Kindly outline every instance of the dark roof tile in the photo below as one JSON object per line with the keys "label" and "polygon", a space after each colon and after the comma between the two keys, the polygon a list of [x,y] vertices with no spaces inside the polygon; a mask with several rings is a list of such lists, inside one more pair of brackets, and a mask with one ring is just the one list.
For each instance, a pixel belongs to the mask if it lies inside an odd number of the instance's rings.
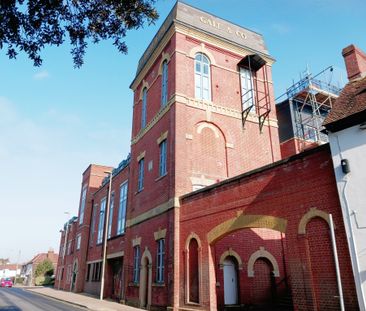
{"label": "dark roof tile", "polygon": [[341,123],[347,119],[347,124],[350,124],[350,119],[357,116],[362,112],[366,112],[366,77],[351,81],[345,86],[340,95],[335,102],[330,112],[326,118],[323,124],[326,128],[331,130],[334,128],[338,128]]}

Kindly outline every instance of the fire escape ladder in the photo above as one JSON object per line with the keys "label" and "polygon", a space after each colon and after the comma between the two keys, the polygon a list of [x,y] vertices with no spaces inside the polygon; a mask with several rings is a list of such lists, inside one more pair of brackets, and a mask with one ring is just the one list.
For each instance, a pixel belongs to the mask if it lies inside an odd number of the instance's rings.
{"label": "fire escape ladder", "polygon": [[[250,88],[246,90],[246,92],[242,94],[241,98],[242,106],[242,124],[244,129],[244,127],[250,112],[253,112],[257,113],[260,132],[262,132],[263,127],[265,123],[269,116],[270,110],[270,100],[269,91],[268,74],[267,70],[266,61],[258,55],[254,54],[255,55],[248,55],[241,60],[238,65],[239,67],[248,68],[252,75],[250,83]],[[256,74],[262,67],[263,74],[263,79],[257,79]],[[254,111],[253,110],[254,106],[255,107]]]}
{"label": "fire escape ladder", "polygon": [[[270,109],[270,98],[268,77],[267,66],[263,66],[263,91],[261,91],[257,86],[257,90],[258,96],[257,95],[258,101],[257,105],[258,107],[258,114],[259,128],[261,133],[266,120],[269,119]],[[262,97],[259,100],[259,95],[260,93]]]}
{"label": "fire escape ladder", "polygon": [[[242,124],[244,129],[245,123],[250,112],[254,106],[255,99],[253,97],[254,92],[253,87],[246,92],[247,93],[242,94]],[[252,104],[248,105],[246,104],[250,103]]]}

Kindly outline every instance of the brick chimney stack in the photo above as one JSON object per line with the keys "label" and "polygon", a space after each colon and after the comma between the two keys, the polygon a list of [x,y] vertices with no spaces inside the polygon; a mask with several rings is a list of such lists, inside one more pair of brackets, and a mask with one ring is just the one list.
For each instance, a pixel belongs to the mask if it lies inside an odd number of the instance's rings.
{"label": "brick chimney stack", "polygon": [[359,48],[352,44],[342,50],[342,54],[344,58],[345,63],[348,77],[349,81],[366,76],[366,54],[361,50]]}

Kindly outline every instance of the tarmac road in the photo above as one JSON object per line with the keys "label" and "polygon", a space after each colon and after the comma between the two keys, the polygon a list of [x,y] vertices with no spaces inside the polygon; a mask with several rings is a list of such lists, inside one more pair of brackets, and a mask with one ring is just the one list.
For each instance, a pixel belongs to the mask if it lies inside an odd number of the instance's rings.
{"label": "tarmac road", "polygon": [[0,288],[0,310],[3,311],[62,311],[82,311],[87,309],[76,307],[66,303],[35,294],[25,290],[21,288],[16,288]]}

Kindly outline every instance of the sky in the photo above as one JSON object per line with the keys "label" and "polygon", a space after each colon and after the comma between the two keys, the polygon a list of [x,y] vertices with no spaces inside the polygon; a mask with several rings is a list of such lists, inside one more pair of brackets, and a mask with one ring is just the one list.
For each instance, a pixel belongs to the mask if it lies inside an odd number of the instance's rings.
{"label": "sky", "polygon": [[[136,71],[137,62],[176,1],[158,0],[156,6],[161,18],[154,25],[128,32],[126,39],[129,50],[128,55],[120,54],[110,42],[103,42],[97,45],[89,45],[85,59],[85,63],[81,69],[74,69],[68,44],[58,48],[47,48],[42,54],[44,61],[42,66],[37,68],[25,55],[19,55],[16,60],[8,60],[5,50],[0,50],[0,208],[1,215],[0,238],[0,258],[9,258],[13,262],[26,262],[39,252],[46,252],[51,248],[58,252],[60,235],[59,231],[70,215],[77,215],[81,188],[81,175],[90,163],[115,166],[128,155],[130,146],[133,95],[129,87]],[[186,0],[185,2],[220,17],[263,34],[270,53],[277,61],[273,66],[273,78],[276,98],[280,95],[308,68],[315,74],[331,64],[336,68],[332,82],[344,84],[347,80],[341,50],[350,44],[355,44],[366,52],[365,25],[366,0],[309,0],[305,1],[289,0]]]}

